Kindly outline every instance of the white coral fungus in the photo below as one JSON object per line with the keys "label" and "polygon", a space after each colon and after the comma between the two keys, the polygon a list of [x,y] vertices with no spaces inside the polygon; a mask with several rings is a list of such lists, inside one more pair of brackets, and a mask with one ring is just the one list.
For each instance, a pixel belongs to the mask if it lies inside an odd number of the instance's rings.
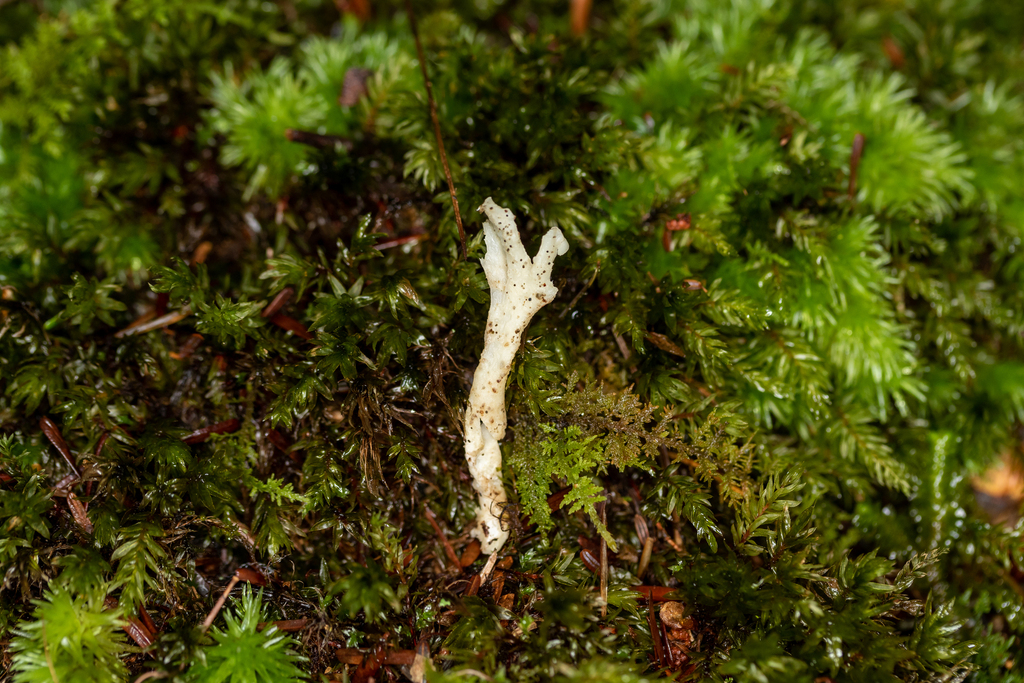
{"label": "white coral fungus", "polygon": [[558,291],[550,279],[554,259],[568,250],[568,244],[556,226],[544,234],[538,254],[531,260],[522,243],[512,212],[499,206],[488,197],[478,210],[485,214],[484,229],[486,252],[481,262],[489,285],[491,298],[483,350],[474,378],[465,415],[465,436],[466,456],[479,501],[477,524],[471,534],[480,541],[483,553],[492,554],[502,547],[510,534],[500,518],[507,499],[502,480],[502,458],[499,444],[506,431],[505,389],[512,362],[523,334],[535,313],[554,298]]}

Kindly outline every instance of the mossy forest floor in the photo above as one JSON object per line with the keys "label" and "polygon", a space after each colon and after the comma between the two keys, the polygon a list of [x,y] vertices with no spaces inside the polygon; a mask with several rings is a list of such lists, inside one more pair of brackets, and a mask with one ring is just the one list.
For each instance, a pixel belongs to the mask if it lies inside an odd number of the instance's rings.
{"label": "mossy forest floor", "polygon": [[[406,3],[359,0],[0,0],[0,675],[17,682],[168,681],[639,681],[659,679],[753,682],[1024,681],[1024,567],[1022,455],[1024,392],[1024,13],[1017,0],[691,0],[411,3],[437,109],[436,131]],[[510,500],[500,514],[512,538],[489,565],[470,535],[476,502],[463,452],[462,414],[482,345],[489,300],[478,207],[487,196],[515,213],[529,252],[557,224],[571,246],[553,267],[558,296],[532,319],[508,377],[509,431],[502,445]],[[463,247],[438,146],[439,132],[465,224]]]}

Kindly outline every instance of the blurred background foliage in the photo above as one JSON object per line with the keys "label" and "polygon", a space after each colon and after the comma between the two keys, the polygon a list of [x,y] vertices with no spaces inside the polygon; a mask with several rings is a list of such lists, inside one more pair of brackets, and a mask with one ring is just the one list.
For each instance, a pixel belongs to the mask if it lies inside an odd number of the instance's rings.
{"label": "blurred background foliage", "polygon": [[[1023,681],[1020,652],[1024,626],[1021,423],[1024,418],[1024,195],[1024,16],[1015,0],[647,0],[643,2],[413,2],[467,234],[469,258],[463,259],[405,3],[307,0],[0,0],[0,668],[16,681],[185,680],[643,681],[667,672],[681,681]],[[476,208],[488,195],[515,212],[528,245],[558,224],[572,247],[554,266],[559,298],[535,318],[509,378],[508,521],[514,536],[489,577],[468,533],[475,504],[462,456],[461,415],[481,344],[488,299]],[[225,588],[232,592],[211,626],[202,624]]]}

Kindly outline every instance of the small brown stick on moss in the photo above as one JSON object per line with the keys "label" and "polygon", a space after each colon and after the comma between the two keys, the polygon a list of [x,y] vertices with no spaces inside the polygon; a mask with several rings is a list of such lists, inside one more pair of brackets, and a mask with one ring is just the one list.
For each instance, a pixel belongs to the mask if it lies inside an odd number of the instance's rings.
{"label": "small brown stick on moss", "polygon": [[404,0],[415,44],[427,95],[429,110],[433,125],[440,158],[445,173],[460,239],[461,251],[461,257],[464,261],[467,257],[466,237],[458,203],[457,196],[442,137],[436,103],[433,94],[423,49],[419,36],[415,17],[410,0]]}
{"label": "small brown stick on moss", "polygon": [[461,568],[460,558],[459,558],[447,537],[437,522],[434,514],[429,507],[424,507],[425,515],[442,545],[446,555],[452,566],[457,569]]}
{"label": "small brown stick on moss", "polygon": [[648,609],[648,623],[653,649],[654,658],[657,666],[664,667],[664,656],[662,648],[661,636],[655,613],[652,596],[647,595]]}
{"label": "small brown stick on moss", "polygon": [[346,138],[334,135],[326,135],[313,132],[291,129],[286,129],[285,134],[286,139],[290,141],[316,148],[327,149],[335,149],[340,148],[350,152],[353,147],[352,141]]}
{"label": "small brown stick on moss", "polygon": [[126,336],[145,333],[157,329],[163,328],[181,321],[192,314],[189,306],[185,306],[180,311],[164,315],[158,318],[142,322],[144,318],[113,334],[117,338],[121,338]]}
{"label": "small brown stick on moss", "polygon": [[576,36],[582,36],[586,34],[587,29],[589,22],[592,4],[592,0],[572,0],[570,4],[570,25],[572,33]]}
{"label": "small brown stick on moss", "polygon": [[210,627],[222,608],[228,596],[235,586],[241,580],[237,573],[231,579],[229,583],[202,624],[201,630],[205,633]]}
{"label": "small brown stick on moss", "polygon": [[[607,606],[609,574],[608,551],[608,545],[605,536],[601,534],[600,543],[600,583],[601,615],[602,619],[607,618]],[[599,513],[602,526],[607,530],[607,501],[604,501],[599,504]]]}
{"label": "small brown stick on moss", "polygon": [[857,132],[854,137],[853,143],[851,148],[849,182],[848,189],[848,197],[852,202],[856,196],[859,164],[862,156],[865,144],[865,137],[862,133]]}

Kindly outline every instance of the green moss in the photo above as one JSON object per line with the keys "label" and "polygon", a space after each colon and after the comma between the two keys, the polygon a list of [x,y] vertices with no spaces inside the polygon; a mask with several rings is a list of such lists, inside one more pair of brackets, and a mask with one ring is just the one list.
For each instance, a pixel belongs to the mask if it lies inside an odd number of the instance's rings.
{"label": "green moss", "polygon": [[[1024,93],[1021,15],[1014,2],[661,1],[596,3],[585,37],[571,34],[566,6],[556,3],[451,3],[415,7],[468,242],[464,260],[404,5],[378,2],[365,23],[323,0],[0,2],[0,644],[0,665],[17,680],[132,680],[150,670],[173,681],[401,677],[401,664],[340,665],[335,650],[353,646],[407,663],[414,649],[429,655],[428,679],[643,681],[671,668],[680,681],[1024,681],[1016,651],[1024,634],[1020,500],[976,491],[972,480],[1007,458],[1018,463],[1023,404]],[[461,420],[489,303],[476,207],[488,195],[515,212],[527,244],[558,224],[572,245],[552,274],[560,295],[533,320],[508,377],[507,521],[515,538],[482,586],[468,535],[474,500],[462,454]],[[680,623],[661,634],[658,608],[633,587],[662,588],[685,605]],[[209,631],[199,627],[233,576],[265,585],[261,598],[238,587]],[[606,595],[594,566],[602,536],[611,550]],[[305,619],[294,640],[258,623]],[[140,623],[152,645],[128,637]]]}

